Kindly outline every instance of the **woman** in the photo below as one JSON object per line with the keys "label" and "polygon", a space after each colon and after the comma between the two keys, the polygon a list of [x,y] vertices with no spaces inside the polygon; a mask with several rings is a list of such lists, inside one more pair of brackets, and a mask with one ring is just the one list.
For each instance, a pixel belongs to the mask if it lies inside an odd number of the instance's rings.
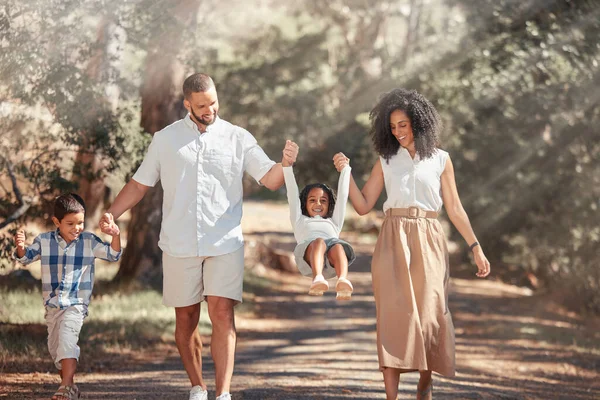
{"label": "woman", "polygon": [[[448,306],[447,292],[449,275],[448,254],[444,232],[437,218],[442,205],[446,208],[448,217],[468,244],[478,269],[476,275],[482,279],[490,274],[490,265],[474,233],[457,191],[452,163],[447,152],[436,148],[441,125],[439,114],[426,98],[414,90],[396,89],[384,95],[370,113],[372,138],[375,150],[380,156],[361,192],[352,177],[349,197],[356,211],[361,215],[368,213],[374,206],[384,187],[388,197],[383,207],[386,216],[375,248],[372,263],[372,278],[377,311],[377,343],[380,369],[383,373],[387,400],[397,400],[400,373],[420,371],[420,378],[417,389],[417,399],[432,399],[432,370],[451,378],[455,374],[454,329]],[[347,158],[339,152],[334,158],[336,168],[343,166]]]}

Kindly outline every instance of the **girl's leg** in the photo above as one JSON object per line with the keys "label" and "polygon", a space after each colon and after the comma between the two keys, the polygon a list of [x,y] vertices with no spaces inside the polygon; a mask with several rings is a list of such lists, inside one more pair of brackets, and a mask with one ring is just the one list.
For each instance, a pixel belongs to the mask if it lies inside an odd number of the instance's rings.
{"label": "girl's leg", "polygon": [[332,246],[328,252],[328,259],[330,263],[334,268],[338,276],[338,281],[336,285],[336,291],[337,293],[336,298],[339,300],[350,300],[353,291],[353,287],[351,283],[347,278],[348,270],[348,260],[343,245],[337,244]]}
{"label": "girl's leg", "polygon": [[341,244],[336,244],[329,250],[327,255],[330,263],[336,271],[338,278],[347,278],[348,270],[348,260],[344,249]]}
{"label": "girl's leg", "polygon": [[319,237],[309,244],[306,250],[304,258],[307,263],[311,266],[313,273],[313,278],[322,277],[322,273],[324,265],[324,256],[326,249],[326,244],[324,240]]}
{"label": "girl's leg", "polygon": [[388,367],[383,370],[383,374],[386,396],[386,400],[397,400],[398,392],[398,388],[400,380],[400,375],[401,369],[391,368]]}
{"label": "girl's leg", "polygon": [[328,290],[329,286],[322,273],[324,265],[324,256],[326,249],[326,244],[324,240],[319,238],[310,243],[307,248],[304,259],[311,267],[313,274],[313,281],[310,287],[308,294],[318,296],[323,295],[324,292]]}

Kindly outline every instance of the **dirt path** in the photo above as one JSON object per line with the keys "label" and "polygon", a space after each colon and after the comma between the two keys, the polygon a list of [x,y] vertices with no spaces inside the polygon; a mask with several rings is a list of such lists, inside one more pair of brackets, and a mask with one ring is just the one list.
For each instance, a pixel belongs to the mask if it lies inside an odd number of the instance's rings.
{"label": "dirt path", "polygon": [[[350,302],[337,302],[333,290],[321,298],[306,296],[308,278],[265,270],[256,270],[275,283],[267,288],[254,288],[255,295],[246,297],[244,302],[253,304],[254,312],[237,314],[238,344],[232,392],[234,400],[307,399],[384,399],[383,382],[377,368],[375,341],[375,312],[370,279],[370,256],[374,241],[346,235],[359,255],[350,276],[355,286],[355,294]],[[542,295],[531,296],[528,290],[489,280],[480,281],[459,275],[452,278],[451,310],[456,327],[458,376],[452,379],[434,376],[434,395],[436,399],[600,399],[600,335],[596,326],[585,325],[580,317],[566,312]],[[100,373],[83,373],[78,377],[86,399],[187,399],[187,380],[173,344],[165,344],[164,348],[151,353],[123,355],[121,368]],[[247,240],[271,241],[280,248],[289,249],[293,246],[293,238],[285,225],[271,224],[273,208],[251,203],[249,209],[253,219],[245,217]],[[48,374],[5,374],[0,379],[0,387],[7,390],[0,398],[21,399],[41,399],[56,388],[55,377]],[[403,375],[399,399],[413,399],[418,374]],[[204,357],[207,382],[214,391],[214,369],[205,347]],[[208,399],[215,399],[213,390]]]}

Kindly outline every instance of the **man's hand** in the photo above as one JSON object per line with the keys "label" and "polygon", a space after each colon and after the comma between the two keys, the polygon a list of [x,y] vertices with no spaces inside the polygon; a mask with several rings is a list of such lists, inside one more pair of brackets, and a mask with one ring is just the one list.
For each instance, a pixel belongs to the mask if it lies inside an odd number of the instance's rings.
{"label": "man's hand", "polygon": [[119,228],[114,221],[114,216],[110,213],[105,213],[101,218],[99,224],[100,228],[102,232],[111,236],[115,236],[120,234]]}
{"label": "man's hand", "polygon": [[294,142],[290,140],[286,140],[286,144],[283,150],[282,166],[287,167],[292,166],[296,161],[299,149],[298,145]]}
{"label": "man's hand", "polygon": [[347,157],[341,152],[334,154],[333,161],[334,165],[337,171],[340,172],[349,164],[350,159]]}

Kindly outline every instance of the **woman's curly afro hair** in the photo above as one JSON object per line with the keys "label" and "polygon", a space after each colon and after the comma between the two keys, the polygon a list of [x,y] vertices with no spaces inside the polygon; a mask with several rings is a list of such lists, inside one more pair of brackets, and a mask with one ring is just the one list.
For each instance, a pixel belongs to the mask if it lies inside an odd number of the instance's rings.
{"label": "woman's curly afro hair", "polygon": [[375,151],[387,161],[399,151],[400,144],[396,138],[391,132],[390,123],[390,114],[396,110],[402,110],[410,119],[414,137],[415,149],[421,159],[429,158],[434,154],[439,141],[438,136],[442,128],[441,118],[432,103],[417,91],[398,88],[382,95],[378,103],[370,112],[371,128],[369,133],[372,137]]}
{"label": "woman's curly afro hair", "polygon": [[336,196],[334,192],[330,187],[325,184],[321,183],[314,183],[305,186],[302,190],[299,196],[300,200],[301,210],[302,214],[310,217],[306,205],[310,191],[314,188],[318,188],[322,189],[327,196],[329,201],[328,210],[327,215],[326,213],[325,218],[330,218],[332,217],[336,201]]}

